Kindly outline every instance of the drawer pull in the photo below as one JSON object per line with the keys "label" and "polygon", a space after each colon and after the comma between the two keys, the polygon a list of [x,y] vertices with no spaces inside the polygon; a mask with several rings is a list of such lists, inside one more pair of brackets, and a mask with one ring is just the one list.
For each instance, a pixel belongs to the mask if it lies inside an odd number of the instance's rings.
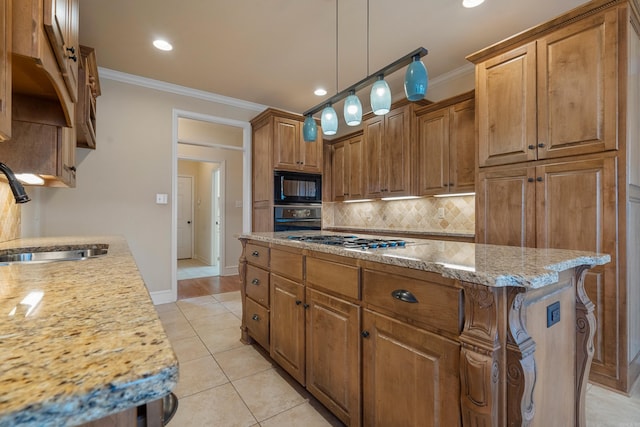
{"label": "drawer pull", "polygon": [[252,256],[255,257],[259,257],[260,254],[259,251],[256,250],[252,252]]}
{"label": "drawer pull", "polygon": [[252,320],[257,321],[261,320],[260,319],[260,317],[256,314],[255,313],[252,317]]}
{"label": "drawer pull", "polygon": [[258,278],[254,278],[251,282],[252,284],[257,286],[258,284],[259,286],[260,280]]}
{"label": "drawer pull", "polygon": [[392,297],[399,300],[409,303],[418,303],[418,301],[414,295],[410,292],[406,290],[398,289],[399,290],[394,290],[391,294]]}

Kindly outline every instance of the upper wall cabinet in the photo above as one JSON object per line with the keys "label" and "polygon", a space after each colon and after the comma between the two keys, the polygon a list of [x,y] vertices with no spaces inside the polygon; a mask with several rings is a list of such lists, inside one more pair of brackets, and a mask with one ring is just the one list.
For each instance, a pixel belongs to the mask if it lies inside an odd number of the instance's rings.
{"label": "upper wall cabinet", "polygon": [[96,121],[97,113],[96,108],[97,98],[101,93],[95,51],[92,47],[80,46],[80,54],[81,56],[78,71],[78,100],[76,108],[76,115],[75,122],[77,142],[77,146],[87,148],[95,149],[96,145]]}
{"label": "upper wall cabinet", "polygon": [[0,3],[0,33],[3,37],[0,41],[0,142],[11,138],[11,46],[12,39],[11,24],[11,0],[2,0]]}
{"label": "upper wall cabinet", "polygon": [[616,149],[616,94],[618,81],[617,64],[618,23],[616,10],[609,10],[586,18],[504,53],[484,59],[478,53],[467,58],[476,63],[476,99],[478,111],[478,159],[479,167],[583,154]]}
{"label": "upper wall cabinet", "polygon": [[415,157],[416,161],[416,194],[421,196],[474,191],[475,159],[475,123],[474,92],[470,92],[420,109],[416,111]]}
{"label": "upper wall cabinet", "polygon": [[410,194],[410,175],[411,119],[412,109],[411,105],[404,105],[393,109],[384,116],[372,116],[363,121],[363,128],[365,176],[365,198],[385,197],[406,196]]}
{"label": "upper wall cabinet", "polygon": [[351,136],[332,145],[331,166],[332,201],[340,201],[360,199],[364,198],[363,189],[363,156],[362,152],[363,140],[362,133],[359,132]]}
{"label": "upper wall cabinet", "polygon": [[[75,118],[75,102],[77,98],[78,48],[78,0],[27,0],[13,3],[12,78],[12,92],[57,101],[59,105],[55,114],[56,124],[60,126],[73,127]],[[31,108],[38,109],[37,103]]]}
{"label": "upper wall cabinet", "polygon": [[302,126],[303,122],[298,118],[274,117],[274,136],[273,165],[274,169],[297,171],[312,173],[322,173],[322,156],[323,152],[322,147],[322,132],[320,126],[318,126],[318,135],[316,141],[310,142],[305,142],[302,133]]}

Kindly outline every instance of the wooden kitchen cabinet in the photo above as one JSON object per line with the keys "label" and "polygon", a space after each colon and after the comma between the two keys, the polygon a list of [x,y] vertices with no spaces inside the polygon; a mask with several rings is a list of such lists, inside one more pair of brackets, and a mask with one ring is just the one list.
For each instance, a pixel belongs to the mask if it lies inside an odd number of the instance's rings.
{"label": "wooden kitchen cabinet", "polygon": [[0,142],[7,140],[11,138],[11,74],[11,69],[12,65],[11,58],[12,28],[12,0],[3,0],[0,4],[0,33],[3,37],[0,41]]}
{"label": "wooden kitchen cabinet", "polygon": [[459,360],[460,348],[459,344],[429,332],[369,310],[363,312],[363,426],[461,426],[460,407]]}
{"label": "wooden kitchen cabinet", "polygon": [[365,198],[371,198],[405,196],[410,195],[411,160],[410,156],[411,140],[411,122],[412,106],[407,104],[393,108],[390,112],[383,116],[370,116],[363,121],[364,163],[366,167],[364,171],[365,181]]}
{"label": "wooden kitchen cabinet", "polygon": [[305,142],[302,133],[302,127],[303,121],[297,118],[279,117],[274,117],[274,133],[273,142],[274,146],[273,157],[273,167],[277,170],[287,170],[311,173],[322,173],[322,132],[320,126],[318,126],[317,139],[313,142]]}
{"label": "wooden kitchen cabinet", "polygon": [[97,63],[94,49],[86,46],[80,46],[80,60],[78,70],[78,100],[76,108],[76,118],[75,122],[77,145],[79,147],[96,149],[96,141],[97,99],[101,94]]}
{"label": "wooden kitchen cabinet", "polygon": [[476,198],[476,236],[477,242],[542,247],[555,247],[599,251],[612,255],[612,263],[588,271],[585,282],[588,295],[595,302],[598,331],[595,337],[595,354],[590,376],[591,381],[626,392],[640,375],[640,269],[638,261],[640,248],[640,175],[636,172],[640,159],[640,131],[634,118],[640,113],[639,73],[634,64],[640,62],[640,37],[634,22],[638,21],[636,1],[592,1],[565,14],[468,57],[476,66],[476,108],[479,168]]}
{"label": "wooden kitchen cabinet", "polygon": [[415,169],[417,173],[416,193],[420,196],[454,193],[474,191],[475,169],[475,115],[473,91],[465,94],[416,110],[416,119],[415,156],[416,160]]}
{"label": "wooden kitchen cabinet", "polygon": [[362,133],[356,133],[355,135],[351,135],[346,139],[332,145],[331,172],[332,170],[332,201],[338,201],[360,199],[364,198],[363,185],[364,180],[363,159],[363,140]]}
{"label": "wooden kitchen cabinet", "polygon": [[77,102],[78,86],[78,60],[81,54],[78,41],[79,25],[79,0],[44,0],[43,22],[45,31],[52,47],[57,62],[71,99],[73,102]]}
{"label": "wooden kitchen cabinet", "polygon": [[477,53],[468,57],[476,66],[476,81],[479,167],[569,156],[616,149],[616,116],[618,20],[616,9],[609,9],[572,23],[563,25],[530,42],[486,59]]}

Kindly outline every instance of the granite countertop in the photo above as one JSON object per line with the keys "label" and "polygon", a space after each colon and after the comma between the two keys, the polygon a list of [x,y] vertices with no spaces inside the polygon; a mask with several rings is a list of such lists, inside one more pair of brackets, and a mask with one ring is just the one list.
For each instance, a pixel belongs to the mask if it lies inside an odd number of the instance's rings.
{"label": "granite countertop", "polygon": [[[239,237],[294,247],[415,269],[439,273],[446,277],[493,287],[516,286],[530,288],[539,288],[558,282],[559,272],[582,265],[601,265],[610,262],[610,255],[591,252],[557,249],[541,249],[479,244],[452,241],[406,238],[407,246],[403,248],[372,249],[366,250],[314,243],[289,239],[288,236],[314,235],[344,235],[346,234],[325,231],[311,232],[288,232],[265,232],[244,234]],[[389,239],[394,237],[358,234],[363,237]]]}
{"label": "granite countertop", "polygon": [[153,305],[147,290],[124,238],[110,236],[21,239],[0,243],[0,255],[15,252],[15,248],[48,249],[76,248],[87,245],[108,245],[108,254],[84,260],[41,263],[18,263],[0,266],[2,285],[0,289],[0,426],[73,426],[161,398],[175,387],[178,377],[178,362]]}

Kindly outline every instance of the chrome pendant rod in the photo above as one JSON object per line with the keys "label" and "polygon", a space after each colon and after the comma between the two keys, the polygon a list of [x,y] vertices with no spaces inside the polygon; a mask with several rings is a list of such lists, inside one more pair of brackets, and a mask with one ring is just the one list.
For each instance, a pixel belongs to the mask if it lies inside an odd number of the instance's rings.
{"label": "chrome pendant rod", "polygon": [[358,91],[372,83],[381,74],[386,76],[396,71],[405,66],[410,64],[415,56],[424,57],[428,52],[425,48],[420,47],[390,64],[366,77],[360,81],[339,92],[330,98],[320,103],[303,113],[304,116],[312,115],[320,111],[328,104],[334,104],[348,96],[350,91]]}

